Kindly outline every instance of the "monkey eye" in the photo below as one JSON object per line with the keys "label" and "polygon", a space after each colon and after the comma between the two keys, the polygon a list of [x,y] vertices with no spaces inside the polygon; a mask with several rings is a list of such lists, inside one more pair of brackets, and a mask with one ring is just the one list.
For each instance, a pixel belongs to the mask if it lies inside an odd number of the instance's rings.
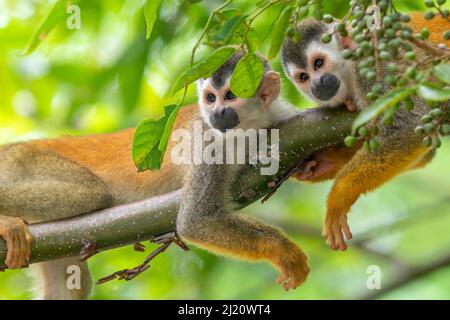
{"label": "monkey eye", "polygon": [[324,63],[324,59],[320,58],[318,60],[317,58],[314,62],[314,70],[317,70],[321,68],[322,66],[323,68]]}
{"label": "monkey eye", "polygon": [[209,103],[214,103],[216,100],[216,96],[214,94],[210,93],[209,93],[206,98]]}
{"label": "monkey eye", "polygon": [[309,75],[306,73],[301,73],[300,76],[300,80],[301,82],[305,82],[309,79]]}
{"label": "monkey eye", "polygon": [[225,100],[232,100],[236,98],[236,96],[230,91],[228,91],[225,96]]}

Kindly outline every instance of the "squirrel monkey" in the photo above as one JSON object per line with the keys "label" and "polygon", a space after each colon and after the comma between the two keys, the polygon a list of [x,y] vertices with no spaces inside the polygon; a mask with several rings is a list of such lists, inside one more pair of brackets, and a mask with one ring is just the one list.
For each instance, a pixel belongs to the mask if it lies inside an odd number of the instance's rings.
{"label": "squirrel monkey", "polygon": [[[408,170],[422,167],[431,161],[435,151],[423,145],[422,139],[414,133],[414,128],[420,124],[420,118],[428,111],[428,106],[421,99],[414,99],[415,107],[411,113],[401,108],[396,115],[393,126],[382,128],[379,136],[381,147],[373,153],[361,148],[357,151],[348,163],[343,163],[342,168],[336,167],[329,171],[329,162],[321,160],[320,153],[314,161],[318,164],[312,170],[317,170],[320,174],[313,174],[313,179],[319,180],[322,172],[336,174],[334,184],[328,197],[324,231],[327,242],[333,250],[346,250],[347,246],[344,237],[351,240],[352,234],[347,222],[347,214],[360,195],[375,189],[396,176]],[[330,32],[331,26],[313,19],[309,19],[301,23],[296,31],[300,36],[300,41],[296,42],[288,37],[285,41],[282,54],[282,63],[286,74],[300,92],[311,98],[319,104],[332,107],[345,104],[349,110],[364,109],[371,105],[366,96],[374,83],[361,77],[354,61],[343,59],[342,50],[353,47],[352,39],[341,37],[338,33],[334,33],[331,43],[325,44],[321,41],[322,35]],[[430,40],[439,43],[443,43],[442,32],[450,27],[448,20],[442,18],[426,21],[421,13],[413,13],[411,17],[411,28],[417,32],[427,26],[432,33]],[[427,53],[416,47],[415,49],[418,59],[425,56]],[[399,61],[398,66],[400,70],[407,70],[407,62]],[[445,43],[450,46],[450,40]],[[389,87],[383,84],[384,89]]]}
{"label": "squirrel monkey", "polygon": [[[167,155],[159,171],[147,171],[138,174],[130,156],[134,129],[109,134],[30,141],[0,147],[0,236],[7,242],[7,255],[6,264],[11,270],[26,266],[30,256],[31,237],[26,224],[55,220],[83,214],[109,207],[141,200],[182,188],[185,184],[185,199],[178,223],[179,232],[186,239],[212,251],[243,258],[269,260],[281,270],[279,281],[287,288],[294,288],[305,280],[308,270],[306,259],[301,250],[278,230],[248,217],[225,214],[225,207],[231,206],[224,200],[225,184],[233,173],[224,166],[192,166],[175,165]],[[236,56],[207,79],[199,83],[200,112],[205,124],[223,130],[234,126],[263,128],[278,120],[293,114],[294,110],[276,99],[280,89],[279,76],[266,66],[266,74],[256,97],[252,99],[238,99],[229,89],[229,77],[240,57]],[[87,264],[78,257],[69,257],[30,265],[38,284],[39,299],[83,299],[88,297],[91,289],[91,279]],[[192,130],[192,124],[199,116],[199,106],[191,105],[181,109],[173,128]],[[79,266],[81,273],[81,289],[68,289],[66,285],[67,268],[73,265]],[[174,143],[170,141],[167,154],[171,153]],[[199,193],[203,193],[204,197],[199,199]]]}
{"label": "squirrel monkey", "polygon": [[[193,166],[185,186],[180,210],[177,220],[177,230],[181,237],[197,246],[216,253],[242,259],[268,261],[281,272],[276,282],[283,286],[285,290],[294,289],[305,281],[309,271],[306,255],[279,230],[247,216],[239,214],[231,214],[234,208],[229,195],[232,178],[240,166],[228,164],[201,164]],[[254,98],[246,99],[236,97],[230,90],[230,79],[236,66],[243,54],[237,53],[208,79],[198,81],[199,105],[205,127],[212,127],[223,133],[228,129],[239,128],[244,130],[268,128],[272,124],[295,114],[296,110],[278,99],[280,88],[280,76],[270,69],[266,61],[263,79]],[[224,146],[227,139],[231,139],[228,132],[216,137],[216,142],[222,140]],[[225,150],[228,160],[229,147]]]}

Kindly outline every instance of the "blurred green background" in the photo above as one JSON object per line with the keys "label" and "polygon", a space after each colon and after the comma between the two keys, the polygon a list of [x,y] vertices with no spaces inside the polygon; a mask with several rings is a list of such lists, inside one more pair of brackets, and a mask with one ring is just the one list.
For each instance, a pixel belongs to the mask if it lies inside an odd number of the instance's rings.
{"label": "blurred green background", "polygon": [[[450,141],[445,141],[435,160],[426,169],[406,174],[366,197],[361,198],[353,208],[350,220],[355,239],[346,253],[336,253],[328,249],[320,235],[325,208],[324,202],[331,183],[312,185],[289,182],[265,205],[255,204],[244,211],[283,227],[310,257],[312,272],[306,284],[292,292],[287,293],[273,283],[277,273],[267,264],[250,264],[214,256],[198,249],[186,254],[174,246],[158,257],[147,272],[130,282],[113,281],[95,288],[92,299],[338,299],[367,297],[405,299],[450,299],[450,271],[448,254],[450,246]],[[142,9],[143,1],[133,0],[124,1],[116,0],[80,1],[81,29],[71,31],[64,25],[57,26],[31,55],[21,56],[37,27],[50,9],[52,1],[0,0],[0,143],[64,135],[109,132],[136,125],[140,119],[162,115],[162,105],[178,101],[179,97],[169,97],[170,88],[176,78],[188,65],[191,50],[211,10],[222,2],[209,0],[193,4],[180,0],[164,0],[151,38],[145,41],[145,22]],[[100,254],[89,261],[95,280],[119,269],[135,266],[144,259],[146,254],[135,252],[130,246]],[[0,274],[0,299],[29,299],[32,295],[27,271],[5,271]],[[382,295],[376,290],[367,289],[367,268],[372,265],[380,266],[382,288],[388,288],[391,283],[402,282],[401,286]],[[282,7],[275,6],[256,21],[259,40],[268,37],[273,19]],[[312,104],[301,98],[284,78],[283,97],[302,109]],[[348,8],[348,1],[325,0],[328,10],[341,17]],[[393,1],[403,11],[424,10],[419,1]],[[252,7],[253,1],[236,0],[233,5],[244,10]],[[191,87],[187,101],[195,101],[195,89]],[[271,63],[276,70],[281,71],[279,60]],[[265,52],[267,45],[264,41],[260,51]]]}

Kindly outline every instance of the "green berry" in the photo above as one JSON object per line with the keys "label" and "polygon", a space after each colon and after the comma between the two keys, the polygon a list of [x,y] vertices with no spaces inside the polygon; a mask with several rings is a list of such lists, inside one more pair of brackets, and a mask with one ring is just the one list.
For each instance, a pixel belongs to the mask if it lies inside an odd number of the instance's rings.
{"label": "green berry", "polygon": [[432,141],[430,137],[429,138],[428,136],[424,138],[423,141],[423,145],[426,147],[430,147],[432,145]]}
{"label": "green berry", "polygon": [[435,127],[433,123],[427,123],[423,126],[424,128],[426,133],[429,134],[435,130]]}
{"label": "green berry", "polygon": [[344,59],[351,59],[353,55],[353,51],[348,49],[346,49],[343,51],[343,55]]}
{"label": "green berry", "polygon": [[356,142],[356,137],[352,136],[347,136],[344,141],[345,145],[348,147],[353,147]]}
{"label": "green berry", "polygon": [[450,133],[450,124],[446,124],[442,125],[441,129],[441,133],[445,135],[449,135]]}
{"label": "green berry", "polygon": [[389,60],[391,57],[390,53],[387,51],[381,51],[379,56],[381,60]]}
{"label": "green berry", "polygon": [[378,150],[380,146],[380,144],[377,138],[372,138],[369,142],[369,146],[371,151],[374,152]]}
{"label": "green berry", "polygon": [[422,115],[421,122],[425,124],[432,122],[430,121],[432,121],[432,117],[429,115],[424,115],[423,117]]}
{"label": "green berry", "polygon": [[337,26],[337,31],[342,32],[346,31],[346,25],[343,23],[339,23]]}
{"label": "green berry", "polygon": [[332,39],[332,35],[327,33],[327,34],[322,35],[321,40],[324,43],[330,43]]}
{"label": "green berry", "polygon": [[403,16],[402,14],[401,21],[407,23],[411,21],[411,17],[409,15],[405,14]]}
{"label": "green berry", "polygon": [[426,6],[430,8],[434,7],[434,5],[435,5],[433,0],[425,0],[424,2]]}
{"label": "green berry", "polygon": [[425,134],[425,130],[423,126],[417,126],[414,131],[417,135],[422,136]]}
{"label": "green berry", "polygon": [[443,6],[446,2],[446,0],[436,0],[436,3],[441,6],[442,4]]}
{"label": "green berry", "polygon": [[366,77],[367,80],[371,81],[375,80],[377,75],[375,71],[371,70],[367,72]]}
{"label": "green berry", "polygon": [[429,30],[427,28],[423,28],[421,31],[420,35],[423,40],[425,40],[429,38],[430,34]]}
{"label": "green berry", "polygon": [[395,73],[397,70],[397,65],[393,63],[391,63],[387,65],[387,70],[391,73]]}
{"label": "green berry", "polygon": [[431,10],[430,10],[426,12],[425,11],[424,18],[427,20],[431,20],[435,17],[435,13]]}
{"label": "green berry", "polygon": [[329,14],[325,14],[324,16],[323,14],[323,20],[324,22],[329,24],[330,23],[334,22],[334,20],[333,16]]}
{"label": "green berry", "polygon": [[445,40],[450,40],[450,30],[443,33],[445,34],[443,36]]}
{"label": "green berry", "polygon": [[405,55],[405,56],[408,60],[412,60],[411,61],[416,59],[416,55],[412,50],[411,52],[407,52]]}
{"label": "green berry", "polygon": [[440,148],[442,144],[440,139],[438,135],[436,135],[432,137],[432,144],[433,148],[438,149]]}
{"label": "green berry", "polygon": [[442,109],[438,108],[434,108],[436,109],[431,110],[429,114],[432,118],[437,118],[441,116],[443,112]]}
{"label": "green berry", "polygon": [[361,137],[366,137],[368,134],[368,129],[365,127],[360,127],[358,130],[358,135]]}

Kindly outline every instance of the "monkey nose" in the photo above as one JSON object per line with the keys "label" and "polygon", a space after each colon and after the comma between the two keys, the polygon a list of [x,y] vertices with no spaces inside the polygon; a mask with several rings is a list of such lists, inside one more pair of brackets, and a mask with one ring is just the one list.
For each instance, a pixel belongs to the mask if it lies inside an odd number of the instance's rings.
{"label": "monkey nose", "polygon": [[236,111],[232,108],[231,107],[227,107],[220,110],[218,110],[212,113],[211,114],[209,118],[211,126],[221,131],[221,132],[225,132],[226,130],[235,128],[239,123],[239,116]]}
{"label": "monkey nose", "polygon": [[340,80],[335,76],[331,74],[323,74],[319,80],[314,82],[311,90],[314,97],[322,101],[327,101],[333,98],[337,93],[340,87]]}

